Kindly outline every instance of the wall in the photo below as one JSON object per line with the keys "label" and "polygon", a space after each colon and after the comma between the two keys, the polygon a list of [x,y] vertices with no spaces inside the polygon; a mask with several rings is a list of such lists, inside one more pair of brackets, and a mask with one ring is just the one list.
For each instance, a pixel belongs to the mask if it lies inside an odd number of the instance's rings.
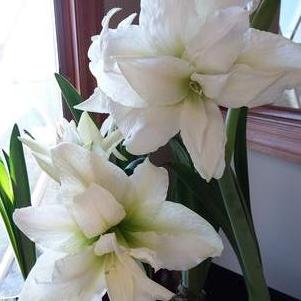
{"label": "wall", "polygon": [[[293,163],[281,160],[259,153],[251,151],[249,156],[251,193],[253,213],[263,257],[265,273],[269,286],[296,298],[301,299],[301,166]],[[238,263],[228,243],[226,243],[225,250],[221,258],[215,260],[218,264],[236,272],[240,271]]]}

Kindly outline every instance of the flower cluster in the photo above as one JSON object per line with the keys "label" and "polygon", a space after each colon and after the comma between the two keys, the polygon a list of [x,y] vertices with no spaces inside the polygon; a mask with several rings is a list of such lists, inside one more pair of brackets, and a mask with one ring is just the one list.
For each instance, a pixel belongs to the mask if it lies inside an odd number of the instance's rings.
{"label": "flower cluster", "polygon": [[[208,181],[222,177],[225,167],[225,149],[226,137],[223,117],[219,107],[236,108],[244,106],[251,107],[274,102],[285,89],[292,88],[301,83],[301,47],[277,35],[252,29],[249,23],[249,11],[244,0],[141,0],[141,10],[138,25],[132,24],[137,14],[132,14],[120,23],[116,29],[109,28],[110,18],[121,9],[113,9],[104,18],[100,35],[94,37],[89,53],[91,71],[97,79],[98,85],[93,95],[76,108],[87,111],[111,114],[102,130],[103,136],[87,113],[83,113],[78,125],[64,121],[57,131],[57,144],[51,147],[41,144],[30,138],[20,138],[32,151],[41,168],[59,183],[59,197],[55,204],[17,209],[14,214],[14,221],[25,234],[42,248],[43,252],[30,274],[21,293],[20,301],[91,300],[95,294],[107,292],[111,301],[141,301],[170,300],[174,294],[147,277],[142,264],[148,264],[155,269],[188,270],[209,257],[219,256],[223,247],[220,237],[210,224],[191,210],[178,203],[166,201],[169,180],[167,171],[154,165],[147,159],[135,168],[133,175],[129,176],[120,168],[109,160],[112,153],[121,160],[126,159],[115,149],[122,141],[129,152],[135,155],[148,154],[155,151],[179,133],[196,169],[202,177]],[[112,123],[118,128],[108,131]]]}
{"label": "flower cluster", "polygon": [[94,37],[89,53],[91,70],[98,82],[99,86],[91,98],[79,108],[96,112],[110,113],[125,138],[125,144],[129,152],[136,154],[144,154],[152,152],[164,145],[179,132],[198,172],[208,181],[212,178],[220,178],[223,174],[225,164],[224,159],[226,137],[223,118],[219,106],[230,108],[258,106],[276,101],[285,89],[293,88],[301,83],[301,55],[300,46],[278,35],[260,31],[250,28],[249,19],[249,12],[244,6],[247,1],[240,0],[142,0],[139,25],[132,24],[136,14],[131,15],[120,23],[116,29],[109,29],[109,20],[119,9],[111,10],[102,22],[103,28],[100,35]]}
{"label": "flower cluster", "polygon": [[[101,141],[101,134],[91,136],[91,127],[83,127],[81,122],[77,130],[73,125],[61,135],[57,145],[49,149],[31,140],[22,140],[30,146],[46,172],[60,183],[60,196],[57,202],[50,205],[44,204],[38,207],[29,207],[16,210],[14,214],[14,221],[28,237],[42,247],[43,251],[27,280],[20,296],[21,301],[91,300],[95,294],[108,292],[111,301],[170,300],[174,294],[147,278],[142,263],[147,263],[157,270],[161,268],[176,270],[186,270],[195,266],[207,258],[220,255],[222,248],[221,240],[211,225],[195,213],[182,205],[165,201],[169,182],[167,170],[156,167],[147,159],[136,168],[132,176],[127,176],[124,171],[109,161],[105,149],[113,149],[107,145],[101,151],[98,144],[91,148],[89,141]],[[88,120],[87,115],[83,115],[84,120]]]}

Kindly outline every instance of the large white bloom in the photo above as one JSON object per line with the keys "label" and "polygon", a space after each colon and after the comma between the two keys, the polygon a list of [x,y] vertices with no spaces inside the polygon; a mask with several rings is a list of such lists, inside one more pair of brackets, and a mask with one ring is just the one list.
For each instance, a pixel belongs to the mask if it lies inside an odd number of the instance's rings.
{"label": "large white bloom", "polygon": [[[117,157],[122,160],[126,159],[116,150],[116,146],[123,140],[122,133],[118,130],[114,130],[107,133],[107,123],[105,120],[104,126],[99,130],[87,112],[83,112],[79,121],[78,127],[73,120],[69,123],[65,118],[57,125],[57,135],[56,144],[63,143],[63,142],[74,143],[99,154],[107,158],[113,153]],[[25,136],[20,138],[20,139],[25,145],[29,147],[39,166],[55,180],[59,183],[59,176],[52,162],[51,153],[51,149],[55,145],[47,145],[31,138],[32,137]],[[100,133],[103,132],[104,136]]]}
{"label": "large white bloom", "polygon": [[90,300],[95,293],[107,290],[111,301],[143,301],[170,300],[173,294],[164,288],[147,278],[139,261],[148,263],[156,269],[165,268],[175,270],[184,270],[192,268],[207,258],[220,255],[223,247],[220,238],[211,225],[191,210],[180,204],[165,201],[168,187],[168,174],[165,169],[156,167],[147,160],[136,168],[133,175],[129,177],[120,169],[95,152],[91,152],[78,145],[62,143],[51,151],[52,161],[60,177],[62,200],[59,204],[37,207],[31,207],[15,210],[14,221],[28,237],[46,249],[29,275],[21,294],[20,301]]}
{"label": "large white bloom", "polygon": [[277,35],[249,28],[249,12],[243,7],[245,0],[142,0],[139,25],[131,25],[135,15],[130,16],[118,25],[118,29],[109,29],[109,19],[118,9],[110,12],[103,20],[103,29],[100,36],[94,37],[89,53],[91,62],[90,69],[97,79],[99,86],[92,98],[79,107],[98,112],[107,112],[111,114],[125,138],[125,144],[131,153],[140,154],[152,152],[168,142],[170,138],[179,132],[196,168],[204,179],[218,178],[222,176],[224,168],[225,128],[219,106],[234,108],[245,106],[251,107],[270,103],[276,100],[285,89],[294,87],[301,82],[301,51],[299,46]]}

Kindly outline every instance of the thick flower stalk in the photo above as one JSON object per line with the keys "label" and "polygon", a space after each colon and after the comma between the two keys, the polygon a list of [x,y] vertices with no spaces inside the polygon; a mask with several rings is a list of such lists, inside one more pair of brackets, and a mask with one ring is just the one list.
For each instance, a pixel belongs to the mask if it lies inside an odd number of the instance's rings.
{"label": "thick flower stalk", "polygon": [[301,47],[278,35],[251,29],[249,22],[249,12],[244,6],[245,0],[141,0],[141,11],[138,25],[132,25],[135,14],[122,21],[116,29],[109,29],[109,20],[119,9],[111,10],[102,22],[103,28],[101,34],[93,38],[93,42],[89,52],[91,71],[97,79],[99,86],[92,97],[78,107],[96,112],[109,112],[125,138],[124,143],[130,153],[137,154],[144,154],[152,152],[165,144],[179,132],[196,168],[202,177],[208,181],[212,178],[220,178],[223,174],[225,166],[225,145],[226,139],[224,122],[219,106],[230,108],[259,106],[276,101],[285,89],[293,88],[301,83]]}
{"label": "thick flower stalk", "polygon": [[188,270],[209,257],[219,256],[223,248],[220,237],[209,223],[192,211],[180,204],[165,201],[168,187],[168,174],[165,169],[156,167],[147,160],[136,168],[133,175],[129,177],[119,168],[110,162],[103,156],[74,144],[62,143],[51,150],[51,161],[59,176],[60,188],[60,200],[57,204],[23,208],[15,211],[13,220],[27,236],[43,248],[44,252],[29,275],[20,296],[20,301],[91,300],[96,293],[103,293],[107,291],[111,301],[141,301],[170,300],[174,294],[145,276],[141,262],[149,264],[155,269],[165,268],[175,270]]}
{"label": "thick flower stalk", "polygon": [[[56,144],[63,143],[63,142],[76,144],[82,146],[107,158],[113,153],[118,158],[122,160],[127,160],[116,149],[117,145],[123,140],[122,133],[118,130],[114,130],[107,132],[107,122],[105,122],[103,127],[99,130],[87,112],[83,112],[77,127],[73,120],[69,122],[64,119],[57,125]],[[28,147],[29,147],[39,166],[56,181],[59,182],[59,176],[54,165],[53,164],[51,154],[51,149],[53,146],[46,145],[30,137],[26,136],[19,139]]]}

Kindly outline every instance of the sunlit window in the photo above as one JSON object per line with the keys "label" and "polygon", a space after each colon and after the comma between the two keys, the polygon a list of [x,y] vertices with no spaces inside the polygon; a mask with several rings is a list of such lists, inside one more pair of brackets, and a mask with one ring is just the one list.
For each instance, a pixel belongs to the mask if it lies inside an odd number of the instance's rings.
{"label": "sunlit window", "polygon": [[[61,115],[61,104],[60,94],[55,82],[53,75],[58,69],[53,4],[53,0],[0,0],[0,118],[0,148],[7,148],[9,137],[12,127],[15,122],[23,129],[28,129],[36,138],[47,140],[52,138],[53,128],[57,120]],[[21,277],[15,264],[12,264],[12,253],[8,245],[5,232],[0,221],[0,296],[18,293],[18,281],[21,282]],[[38,185],[40,177],[39,170],[32,159],[27,155],[33,194]]]}
{"label": "sunlit window", "polygon": [[[298,43],[301,43],[301,0],[282,0],[281,3],[280,24],[280,28],[281,34],[285,37]],[[301,108],[301,86],[300,88],[292,90],[287,91],[286,95],[280,104],[283,106],[286,106],[296,108]]]}

